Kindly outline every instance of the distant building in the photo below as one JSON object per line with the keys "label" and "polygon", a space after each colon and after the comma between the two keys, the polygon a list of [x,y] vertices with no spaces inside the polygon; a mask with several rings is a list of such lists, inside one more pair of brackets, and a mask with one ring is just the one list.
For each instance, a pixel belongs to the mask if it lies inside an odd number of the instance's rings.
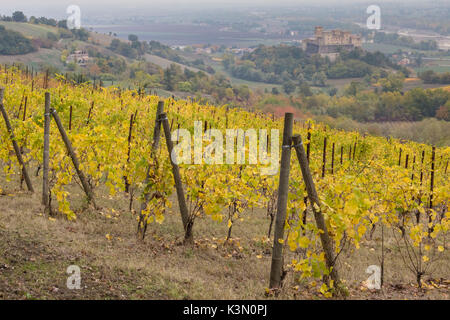
{"label": "distant building", "polygon": [[324,31],[323,27],[319,26],[315,28],[315,37],[311,39],[305,39],[303,42],[303,47],[305,51],[309,54],[319,54],[323,56],[327,56],[334,60],[342,49],[350,51],[358,47],[362,47],[362,38],[358,35],[354,35],[349,32],[340,30],[336,30]]}
{"label": "distant building", "polygon": [[398,65],[405,66],[409,65],[411,64],[411,60],[407,58],[405,58],[401,59],[398,63]]}
{"label": "distant building", "polygon": [[254,48],[234,48],[230,51],[235,55],[236,55],[240,56],[246,54],[251,53],[257,49]]}
{"label": "distant building", "polygon": [[87,52],[85,51],[78,50],[68,56],[66,61],[67,63],[71,63],[72,62],[77,64],[80,66],[85,67],[89,61],[89,56]]}
{"label": "distant building", "polygon": [[212,52],[211,48],[196,48],[195,51],[198,54],[211,54]]}

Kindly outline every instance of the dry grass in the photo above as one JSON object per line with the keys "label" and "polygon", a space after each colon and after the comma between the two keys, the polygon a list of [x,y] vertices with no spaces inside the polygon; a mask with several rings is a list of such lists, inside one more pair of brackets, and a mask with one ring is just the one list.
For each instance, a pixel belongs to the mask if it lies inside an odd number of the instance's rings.
{"label": "dry grass", "polygon": [[[5,194],[0,196],[0,299],[83,299],[265,299],[265,289],[268,285],[271,255],[271,241],[264,241],[269,223],[264,210],[249,211],[244,216],[245,220],[236,224],[233,229],[234,242],[226,245],[220,244],[220,239],[224,239],[227,231],[225,223],[219,224],[207,218],[196,221],[195,230],[196,243],[193,247],[180,245],[182,238],[182,227],[176,206],[161,225],[151,225],[145,242],[136,240],[136,216],[127,211],[128,201],[124,194],[113,199],[107,196],[101,198],[102,190],[97,190],[97,202],[102,209],[96,210],[90,208],[83,210],[83,197],[77,186],[73,186],[71,203],[78,216],[77,222],[70,222],[62,217],[52,220],[43,214],[43,208],[40,204],[39,189],[33,195],[19,190],[17,181],[7,182],[1,176],[0,182]],[[340,261],[341,274],[350,288],[351,299],[448,299],[448,287],[418,291],[414,286],[414,277],[405,267],[399,256],[396,242],[389,237],[385,244],[387,248],[385,289],[375,292],[360,289],[362,281],[367,280],[366,268],[371,264],[379,265],[378,257],[380,253],[379,229],[371,240],[363,241],[359,250],[343,252]],[[288,271],[283,291],[277,298],[286,299],[322,299],[315,289],[302,282],[295,282],[296,275]],[[67,267],[75,264],[81,267],[82,290],[70,290],[66,289]],[[433,278],[450,279],[449,263],[444,263],[432,274]],[[293,253],[287,253],[286,262],[295,257]],[[34,186],[38,186],[41,182],[34,178]]]}

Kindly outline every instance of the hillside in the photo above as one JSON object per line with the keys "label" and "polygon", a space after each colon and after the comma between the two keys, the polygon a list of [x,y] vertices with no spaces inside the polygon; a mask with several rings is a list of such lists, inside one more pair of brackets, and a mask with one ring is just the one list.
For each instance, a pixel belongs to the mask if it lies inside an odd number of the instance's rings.
{"label": "hillside", "polygon": [[[450,149],[401,140],[332,129],[319,123],[298,121],[287,114],[285,119],[225,106],[206,105],[190,100],[165,99],[140,92],[71,84],[62,79],[45,79],[43,73],[31,80],[28,74],[12,69],[1,69],[0,83],[7,83],[1,107],[12,123],[16,142],[21,146],[26,165],[22,172],[16,160],[4,122],[0,121],[0,204],[0,288],[2,298],[43,299],[81,298],[114,299],[138,298],[142,299],[313,299],[344,298],[326,276],[330,274],[329,257],[324,255],[323,237],[326,233],[334,249],[331,254],[333,268],[337,269],[351,299],[448,299],[449,273],[448,235],[450,230],[448,162]],[[234,163],[207,162],[208,151],[216,156],[222,152],[216,147],[211,152],[209,135],[224,135],[228,128],[241,128],[251,135],[251,129],[281,130],[290,117],[294,134],[301,135],[305,144],[289,144],[294,147],[289,164],[291,172],[285,194],[279,186],[279,154],[287,151],[281,147],[281,135],[274,134],[256,136],[256,144],[248,143],[248,151],[270,140],[266,155],[276,170],[272,173],[262,161]],[[200,133],[206,128],[218,129],[215,133],[205,130],[205,159],[198,165],[189,164],[190,159],[175,165],[165,138],[153,135],[155,125],[163,122],[164,127],[185,129],[176,140],[183,141],[198,129],[195,119],[200,121]],[[45,111],[43,107],[45,92],[50,93],[51,113],[48,194],[43,187],[44,172],[37,169],[43,164]],[[268,290],[270,263],[274,248],[282,248],[284,275],[281,288]],[[295,154],[298,147],[308,156],[307,165],[319,197],[316,201],[301,179],[304,173]],[[371,290],[366,268],[380,264],[384,267],[383,290]],[[66,285],[68,265],[78,265],[82,272],[82,290],[68,290]],[[285,217],[276,207],[277,197],[285,195]],[[60,128],[65,128],[71,148],[66,148],[60,137]],[[156,122],[157,105],[163,106],[166,113]],[[403,259],[411,251],[420,259]],[[322,215],[325,223],[319,226],[317,215]],[[23,184],[20,173],[31,178]],[[190,146],[182,152],[188,154],[193,150]]]}
{"label": "hillside", "polygon": [[156,65],[157,65],[162,68],[165,69],[169,67],[173,64],[180,67],[183,72],[186,68],[187,69],[194,72],[201,72],[201,70],[193,67],[188,66],[175,62],[169,60],[158,56],[149,54],[145,54],[144,59],[145,57],[145,60]]}
{"label": "hillside", "polygon": [[[129,64],[134,63],[133,59],[128,59],[108,49],[111,41],[118,38],[104,34],[100,34],[96,32],[90,32],[88,41],[82,41],[75,39],[60,39],[51,49],[45,48],[41,48],[36,52],[24,55],[0,56],[0,63],[4,63],[11,64],[15,62],[23,63],[38,68],[44,66],[52,66],[58,68],[63,73],[68,72],[67,68],[63,65],[60,58],[63,51],[69,48],[76,48],[79,50],[85,50],[88,48],[93,48],[103,54],[117,58],[125,58]],[[60,32],[60,28],[46,25],[16,22],[10,22],[0,21],[0,25],[4,26],[6,29],[18,32],[26,37],[30,39],[35,38],[47,39],[49,33],[56,35]],[[164,69],[173,64],[180,66],[183,70],[187,67],[190,70],[197,72],[201,70],[192,67],[188,67],[182,64],[171,61],[154,55],[146,54],[145,57],[148,61]]]}
{"label": "hillside", "polygon": [[0,21],[0,25],[2,25],[6,28],[20,33],[27,37],[32,38],[45,38],[49,32],[56,34],[58,33],[58,28],[46,25],[36,24],[17,22],[10,22]]}

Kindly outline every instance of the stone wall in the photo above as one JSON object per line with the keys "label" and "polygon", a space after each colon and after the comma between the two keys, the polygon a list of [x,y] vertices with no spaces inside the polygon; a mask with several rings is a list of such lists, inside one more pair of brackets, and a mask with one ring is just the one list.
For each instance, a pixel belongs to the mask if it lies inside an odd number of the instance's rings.
{"label": "stone wall", "polygon": [[356,35],[352,35],[350,32],[339,30],[324,31],[322,27],[316,27],[315,32],[315,39],[308,39],[304,40],[304,50],[309,54],[321,54],[338,53],[341,49],[348,50],[352,50],[356,47],[361,47],[362,43],[361,37]]}

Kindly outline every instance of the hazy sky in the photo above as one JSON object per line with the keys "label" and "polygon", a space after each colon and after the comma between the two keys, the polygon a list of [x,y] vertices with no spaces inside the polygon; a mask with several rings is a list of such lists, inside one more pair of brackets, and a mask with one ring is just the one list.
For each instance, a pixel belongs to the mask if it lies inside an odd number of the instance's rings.
{"label": "hazy sky", "polygon": [[[10,15],[14,10],[21,10],[28,16],[35,15],[59,18],[66,16],[65,9],[72,4],[80,6],[82,12],[93,14],[110,13],[119,14],[122,9],[124,14],[133,11],[140,15],[145,15],[155,11],[155,9],[164,8],[167,10],[174,9],[188,8],[192,9],[212,7],[225,7],[252,6],[256,7],[293,5],[297,6],[308,5],[312,4],[316,6],[322,5],[325,6],[329,5],[336,6],[345,3],[356,3],[381,4],[385,2],[405,3],[416,2],[409,0],[304,0],[125,0],[26,0],[0,0],[0,14],[6,14]],[[423,0],[421,2],[432,2],[436,0]]]}

